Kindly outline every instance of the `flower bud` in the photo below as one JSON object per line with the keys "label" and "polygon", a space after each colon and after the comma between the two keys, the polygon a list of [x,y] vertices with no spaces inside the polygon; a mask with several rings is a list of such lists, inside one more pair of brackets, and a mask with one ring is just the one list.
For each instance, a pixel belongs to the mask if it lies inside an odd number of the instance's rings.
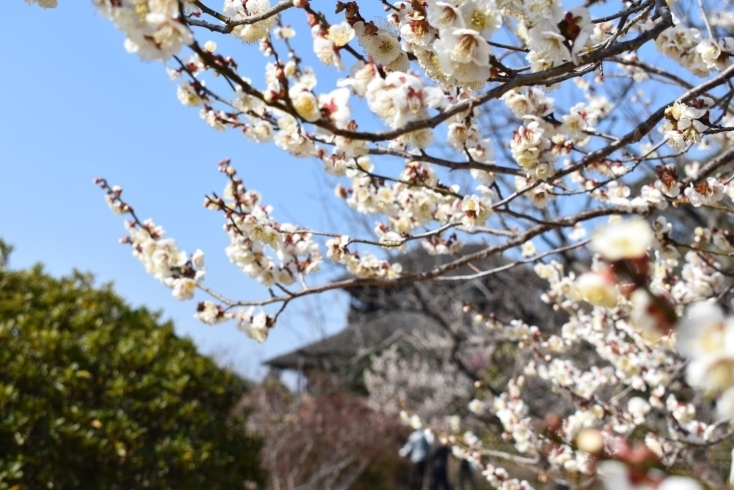
{"label": "flower bud", "polygon": [[604,449],[604,440],[602,435],[598,430],[587,428],[580,431],[576,438],[576,444],[579,449],[594,456],[598,456],[602,454]]}

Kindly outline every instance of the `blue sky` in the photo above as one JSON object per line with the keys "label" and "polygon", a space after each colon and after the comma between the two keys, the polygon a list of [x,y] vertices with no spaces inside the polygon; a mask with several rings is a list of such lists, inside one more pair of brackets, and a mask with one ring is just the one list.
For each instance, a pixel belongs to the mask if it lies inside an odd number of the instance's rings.
{"label": "blue sky", "polygon": [[[4,5],[7,17],[24,21],[8,23],[0,37],[6,46],[4,76],[0,80],[0,236],[17,247],[10,264],[18,269],[42,261],[54,275],[66,274],[74,268],[93,272],[100,282],[114,281],[118,292],[133,304],[163,310],[165,317],[175,320],[179,333],[191,336],[205,353],[213,353],[225,363],[250,376],[262,375],[261,361],[341,327],[343,308],[334,294],[291,305],[266,344],[257,344],[229,324],[207,327],[192,318],[196,302],[179,302],[132,257],[129,248],[116,242],[125,233],[122,218],[113,215],[104,203],[102,192],[91,181],[99,175],[124,188],[124,194],[142,218],[151,217],[189,253],[200,247],[207,253],[208,284],[239,299],[264,297],[267,293],[228,262],[223,250],[227,243],[220,216],[201,207],[205,193],[222,191],[225,181],[217,171],[217,161],[230,156],[248,187],[260,190],[278,219],[328,229],[327,211],[322,208],[324,188],[318,162],[293,159],[273,145],[253,145],[238,133],[219,133],[209,128],[198,116],[198,110],[181,106],[176,97],[176,84],[169,80],[161,63],[145,63],[123,50],[123,35],[97,13],[91,2],[61,0],[58,9],[45,10],[14,0]],[[263,57],[254,49],[231,43],[243,55]],[[298,37],[311,37],[304,28]]]}

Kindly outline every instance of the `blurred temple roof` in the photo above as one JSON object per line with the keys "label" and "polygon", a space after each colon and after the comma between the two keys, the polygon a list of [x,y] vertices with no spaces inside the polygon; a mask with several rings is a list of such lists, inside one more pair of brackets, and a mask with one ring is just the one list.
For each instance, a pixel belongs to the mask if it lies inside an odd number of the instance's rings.
{"label": "blurred temple roof", "polygon": [[[341,332],[264,362],[271,368],[301,370],[314,368],[326,370],[349,366],[398,342],[403,346],[410,343],[408,337],[419,338],[423,335],[410,335],[416,330],[447,335],[435,316],[446,313],[456,315],[456,305],[469,302],[484,313],[494,315],[503,320],[519,318],[530,324],[548,328],[560,325],[558,317],[549,306],[540,301],[540,295],[547,289],[548,283],[539,277],[527,266],[517,265],[495,273],[471,279],[432,281],[395,287],[380,287],[368,286],[346,290],[351,296],[347,325]],[[429,270],[485,249],[491,245],[476,243],[466,245],[455,255],[430,255],[421,246],[396,259],[402,266],[405,275]],[[448,272],[444,277],[473,275],[479,272],[506,267],[514,261],[499,255],[492,255]]]}
{"label": "blurred temple roof", "polygon": [[286,354],[269,359],[264,363],[273,368],[301,370],[312,368],[330,370],[344,365],[353,364],[368,356],[403,340],[415,330],[441,332],[441,328],[436,321],[419,312],[386,310],[374,313],[359,320],[351,322],[340,332]]}

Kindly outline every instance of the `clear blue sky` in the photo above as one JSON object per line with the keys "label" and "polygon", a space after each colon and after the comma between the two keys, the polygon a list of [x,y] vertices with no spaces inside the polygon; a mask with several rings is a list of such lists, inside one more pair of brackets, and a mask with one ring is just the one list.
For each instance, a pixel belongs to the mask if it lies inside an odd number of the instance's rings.
{"label": "clear blue sky", "polygon": [[[203,352],[225,356],[225,363],[250,376],[262,375],[261,360],[291,349],[341,326],[340,311],[333,295],[294,305],[264,345],[253,342],[231,324],[209,327],[192,319],[196,302],[179,302],[132,257],[129,248],[116,242],[125,233],[122,220],[110,212],[92,178],[102,176],[126,189],[124,194],[142,218],[153,217],[188,253],[199,247],[207,253],[207,283],[240,299],[264,297],[267,293],[228,262],[223,250],[227,243],[220,215],[202,208],[204,193],[222,190],[225,180],[217,171],[217,160],[231,156],[247,187],[258,189],[276,210],[276,218],[327,229],[326,212],[321,208],[319,162],[293,159],[274,146],[252,145],[238,133],[219,133],[209,128],[198,116],[198,110],[181,106],[176,97],[176,84],[168,79],[162,63],[143,63],[123,49],[123,35],[98,14],[90,1],[60,0],[58,9],[48,10],[28,6],[21,0],[8,0],[4,8],[9,21],[0,35],[5,48],[0,90],[0,236],[17,247],[10,265],[20,269],[42,260],[54,275],[67,274],[74,268],[93,272],[100,282],[114,281],[118,292],[131,303],[164,310],[164,317],[174,319],[180,334],[192,336]],[[249,56],[263,56],[232,42],[242,65]],[[310,32],[301,28],[297,39],[310,42]],[[220,34],[213,38],[222,45]]]}

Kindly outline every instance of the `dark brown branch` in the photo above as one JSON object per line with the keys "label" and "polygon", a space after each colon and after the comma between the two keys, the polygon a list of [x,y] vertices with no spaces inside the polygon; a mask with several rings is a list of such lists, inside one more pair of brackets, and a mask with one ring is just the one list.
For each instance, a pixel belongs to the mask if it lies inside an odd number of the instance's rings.
{"label": "dark brown branch", "polygon": [[248,17],[244,19],[236,20],[229,19],[227,22],[228,25],[234,27],[244,25],[250,25],[267,19],[274,16],[287,9],[294,7],[293,0],[284,0],[265,12],[260,14]]}
{"label": "dark brown branch", "polygon": [[719,168],[731,163],[734,162],[734,145],[726,151],[710,161],[702,167],[700,169],[697,178],[694,179],[689,177],[682,180],[683,184],[687,185],[703,179]]}
{"label": "dark brown branch", "polygon": [[431,163],[444,167],[456,170],[477,169],[498,174],[517,175],[522,175],[523,173],[520,169],[516,169],[492,164],[486,164],[478,162],[457,162],[432,156],[424,152],[418,155],[411,154],[410,152],[378,146],[369,149],[369,154],[376,155],[386,155],[402,157],[410,161],[417,161]]}

